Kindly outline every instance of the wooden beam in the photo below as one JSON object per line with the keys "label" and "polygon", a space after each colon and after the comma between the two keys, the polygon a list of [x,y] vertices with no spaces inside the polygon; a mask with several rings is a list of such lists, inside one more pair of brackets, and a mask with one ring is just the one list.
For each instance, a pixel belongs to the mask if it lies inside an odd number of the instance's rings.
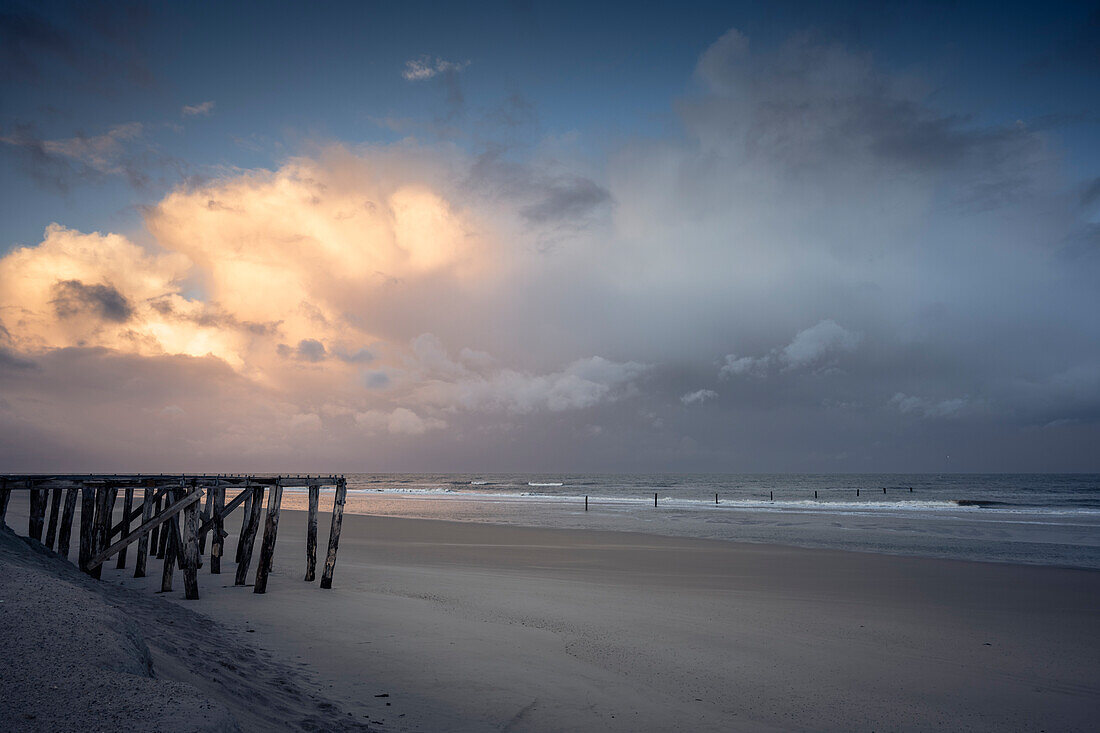
{"label": "wooden beam", "polygon": [[61,508],[62,489],[50,489],[51,496],[49,520],[44,544],[50,549],[54,549],[54,544],[59,521],[59,516]]}
{"label": "wooden beam", "polygon": [[109,547],[97,554],[89,560],[88,567],[91,568],[101,564],[109,557],[140,538],[141,534],[172,519],[181,511],[200,499],[202,495],[201,491],[196,491],[170,505],[159,515],[151,518],[144,522],[132,532]]}
{"label": "wooden beam", "polygon": [[268,576],[273,566],[273,554],[276,541],[279,520],[282,490],[281,484],[277,483],[272,488],[269,496],[265,527],[260,557],[257,566],[254,588],[254,593],[265,593]]}
{"label": "wooden beam", "polygon": [[[200,524],[205,524],[210,523],[212,509],[213,491],[206,492],[206,501],[201,513],[201,520]],[[206,542],[206,533],[198,533],[198,551],[200,555],[205,554]],[[214,482],[214,487],[218,486],[218,478]]]}
{"label": "wooden beam", "polygon": [[243,529],[241,539],[241,558],[238,563],[235,578],[235,585],[242,586],[246,584],[247,573],[251,560],[262,508],[264,488],[261,484],[251,489],[252,495],[250,510],[245,527]]}
{"label": "wooden beam", "polygon": [[[168,542],[169,535],[165,533],[169,530],[168,525],[159,525],[160,529],[160,535],[158,539],[156,556],[159,560],[165,558]],[[170,504],[171,498],[171,494],[162,497],[163,503],[158,502],[157,515],[163,514],[164,510]]]}
{"label": "wooden beam", "polygon": [[[124,512],[123,517],[120,521],[111,528],[111,537],[117,534],[122,534],[129,531],[130,523],[143,515],[143,507],[138,507]],[[171,487],[165,487],[158,490],[155,496],[157,498],[164,497],[169,491]],[[128,490],[133,491],[132,487]]]}
{"label": "wooden beam", "polygon": [[341,477],[336,488],[327,556],[320,585],[321,589],[331,589],[341,529],[343,511],[346,498],[346,481]]}
{"label": "wooden beam", "polygon": [[57,546],[58,550],[58,554],[67,559],[69,554],[72,525],[75,511],[78,489],[74,487],[66,488],[65,502],[59,530]]}
{"label": "wooden beam", "polygon": [[308,582],[315,580],[318,519],[317,517],[320,487],[311,485],[308,490],[308,509],[306,555],[306,570],[304,580]]}
{"label": "wooden beam", "polygon": [[[223,508],[220,514],[220,519],[223,522],[241,503],[246,503],[245,522],[247,522],[247,499],[251,494],[251,490],[244,490],[239,493],[230,503]],[[199,531],[200,535],[204,534],[215,526],[215,518],[219,516],[216,514],[200,526]],[[225,487],[221,487],[223,501]]]}

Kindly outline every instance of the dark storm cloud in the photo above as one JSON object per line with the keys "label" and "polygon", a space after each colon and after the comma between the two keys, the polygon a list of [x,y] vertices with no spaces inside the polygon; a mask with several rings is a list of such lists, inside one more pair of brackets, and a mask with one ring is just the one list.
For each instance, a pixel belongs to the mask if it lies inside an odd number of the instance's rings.
{"label": "dark storm cloud", "polygon": [[130,319],[133,314],[132,306],[124,296],[115,288],[108,284],[87,285],[78,280],[58,281],[54,289],[55,296],[52,303],[58,316],[62,318],[69,318],[81,314],[90,313],[104,320],[121,323]]}
{"label": "dark storm cloud", "polygon": [[608,190],[589,178],[575,174],[551,172],[539,166],[522,164],[506,159],[504,149],[495,147],[477,157],[470,170],[469,182],[479,189],[492,195],[521,202],[519,212],[524,219],[534,225],[562,225],[581,227],[602,208],[610,204],[613,199]]}
{"label": "dark storm cloud", "polygon": [[[89,85],[102,91],[115,90],[120,80],[146,87],[153,81],[139,42],[148,21],[148,9],[141,3],[95,3],[59,2],[42,4],[11,3],[0,12],[0,77],[9,82],[33,83],[49,75],[54,83],[63,80],[72,85]],[[64,70],[63,74],[50,73],[59,67]]]}

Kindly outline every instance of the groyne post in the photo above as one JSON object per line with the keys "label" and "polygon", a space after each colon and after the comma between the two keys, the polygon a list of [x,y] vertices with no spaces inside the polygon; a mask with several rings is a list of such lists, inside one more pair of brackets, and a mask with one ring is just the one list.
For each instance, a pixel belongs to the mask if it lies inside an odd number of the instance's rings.
{"label": "groyne post", "polygon": [[82,482],[81,487],[81,505],[78,566],[81,571],[87,572],[89,563],[93,554],[92,549],[93,543],[92,536],[94,528],[94,520],[96,501],[96,493],[95,489]]}
{"label": "groyne post", "polygon": [[337,480],[334,502],[327,555],[320,585],[321,589],[331,589],[342,523],[343,510],[346,500],[346,480],[342,477]]}
{"label": "groyne post", "polygon": [[30,490],[30,507],[28,523],[28,536],[40,542],[43,538],[44,520],[47,502],[46,490],[32,488],[32,482],[28,479],[26,482],[26,488]]}
{"label": "groyne post", "polygon": [[310,485],[308,491],[308,509],[306,551],[306,568],[304,580],[308,582],[315,580],[318,521],[318,510],[320,485]]}
{"label": "groyne post", "polygon": [[[133,509],[134,489],[132,486],[127,486],[124,490],[124,500],[121,536],[125,537],[130,533],[131,521],[131,513]],[[127,552],[127,548],[124,548],[118,552],[118,559],[116,565],[116,569],[122,569],[126,567]]]}
{"label": "groyne post", "polygon": [[[200,549],[198,533],[198,522],[201,499],[187,506],[183,512],[182,533],[183,531],[181,552],[182,556],[185,593],[185,600],[197,600],[199,596],[197,578],[197,573],[200,563]],[[202,489],[198,488],[192,479],[190,491],[202,493]]]}
{"label": "groyne post", "polygon": [[235,585],[245,586],[248,569],[251,562],[254,544],[258,528],[263,499],[264,488],[261,484],[250,489],[252,493],[250,511],[247,517],[247,521],[243,529],[240,545],[241,552],[235,578]]}
{"label": "groyne post", "polygon": [[585,499],[585,511],[587,512],[589,508],[589,498],[586,494]]}
{"label": "groyne post", "polygon": [[254,585],[254,593],[265,593],[268,577],[273,565],[273,553],[275,545],[278,527],[282,492],[282,481],[280,477],[275,483],[269,495],[264,534],[262,542],[260,556],[257,566]]}
{"label": "groyne post", "polygon": [[654,496],[654,506],[657,507],[658,505],[658,495],[655,491]]}
{"label": "groyne post", "polygon": [[64,506],[58,533],[57,550],[60,555],[67,559],[69,554],[72,525],[74,517],[78,488],[71,487],[66,490]]}
{"label": "groyne post", "polygon": [[5,477],[0,484],[0,525],[6,524],[5,520],[7,508],[11,490],[8,487],[8,481]]}
{"label": "groyne post", "polygon": [[225,502],[225,487],[220,485],[221,481],[217,481],[212,489],[213,495],[213,521],[210,556],[210,574],[220,574],[221,570],[220,563],[224,548],[224,539],[226,535],[224,531],[224,519],[222,515]]}
{"label": "groyne post", "polygon": [[54,544],[59,521],[59,516],[61,507],[62,489],[53,489],[49,491],[51,495],[49,520],[44,544],[50,549],[54,549]]}
{"label": "groyne post", "polygon": [[[136,553],[134,578],[146,577],[147,559],[151,532],[145,532],[139,537]],[[154,505],[153,497],[155,489],[155,481],[149,480],[144,491],[142,510],[142,523],[149,521],[153,517]]]}
{"label": "groyne post", "polygon": [[251,517],[251,513],[254,492],[247,487],[241,492],[245,494],[245,500],[242,518],[241,528],[235,554],[235,562],[239,564],[242,558],[242,550],[244,546],[244,539]]}
{"label": "groyne post", "polygon": [[718,505],[719,503],[719,495],[716,491],[715,496],[715,504]]}

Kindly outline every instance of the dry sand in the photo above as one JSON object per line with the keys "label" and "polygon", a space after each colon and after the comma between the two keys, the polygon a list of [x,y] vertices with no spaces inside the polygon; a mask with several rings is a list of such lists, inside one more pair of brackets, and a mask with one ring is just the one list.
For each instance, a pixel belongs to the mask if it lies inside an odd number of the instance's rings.
{"label": "dry sand", "polygon": [[[585,530],[557,530],[346,515],[333,591],[303,582],[305,514],[285,511],[267,595],[232,586],[232,563],[223,563],[223,576],[200,575],[201,600],[184,602],[181,591],[157,597],[159,561],[150,562],[150,579],[132,580],[130,571],[104,570],[104,580],[129,586],[141,600],[170,598],[188,611],[207,615],[235,640],[244,635],[284,669],[308,665],[289,685],[316,685],[356,720],[380,721],[385,730],[458,731],[673,730],[1096,730],[1100,716],[1100,573],[1092,571],[886,556]],[[321,544],[327,536],[327,515],[322,514]]]}

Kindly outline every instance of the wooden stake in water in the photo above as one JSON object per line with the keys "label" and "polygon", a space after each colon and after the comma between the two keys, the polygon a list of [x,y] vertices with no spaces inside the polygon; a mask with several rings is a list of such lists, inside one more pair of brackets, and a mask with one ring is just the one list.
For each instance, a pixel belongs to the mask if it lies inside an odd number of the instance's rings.
{"label": "wooden stake in water", "polygon": [[657,507],[658,505],[658,495],[656,492],[654,495],[654,506]]}
{"label": "wooden stake in water", "polygon": [[715,504],[718,505],[719,503],[719,497],[718,493],[715,493]]}
{"label": "wooden stake in water", "polygon": [[585,499],[585,511],[588,512],[589,498],[586,494]]}

